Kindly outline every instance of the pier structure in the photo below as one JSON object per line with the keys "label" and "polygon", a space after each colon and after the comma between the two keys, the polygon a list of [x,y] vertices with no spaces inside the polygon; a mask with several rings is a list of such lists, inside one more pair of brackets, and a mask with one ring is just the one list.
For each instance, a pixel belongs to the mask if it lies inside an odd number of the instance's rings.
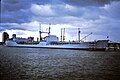
{"label": "pier structure", "polygon": [[116,51],[120,51],[120,43],[112,42],[108,43],[108,45],[107,50]]}

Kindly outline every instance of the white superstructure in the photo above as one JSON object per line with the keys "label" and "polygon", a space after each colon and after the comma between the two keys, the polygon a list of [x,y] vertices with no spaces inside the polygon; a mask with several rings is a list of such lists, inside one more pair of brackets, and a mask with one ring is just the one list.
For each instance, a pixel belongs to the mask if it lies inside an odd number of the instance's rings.
{"label": "white superstructure", "polygon": [[50,36],[46,36],[44,39],[47,43],[54,42],[58,42],[59,41],[58,37],[57,37],[54,35],[48,35]]}

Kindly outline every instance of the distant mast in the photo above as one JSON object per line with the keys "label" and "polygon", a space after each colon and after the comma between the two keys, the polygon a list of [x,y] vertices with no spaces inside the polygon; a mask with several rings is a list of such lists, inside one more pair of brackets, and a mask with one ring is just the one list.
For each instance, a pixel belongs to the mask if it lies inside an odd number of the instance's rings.
{"label": "distant mast", "polygon": [[49,25],[49,29],[48,36],[50,36],[50,31],[51,27],[50,29],[51,24],[51,22]]}
{"label": "distant mast", "polygon": [[41,28],[41,24],[39,24],[40,29],[39,32],[40,38],[40,42],[42,39],[41,33],[42,34]]}
{"label": "distant mast", "polygon": [[65,41],[65,28],[63,28],[63,41]]}
{"label": "distant mast", "polygon": [[80,42],[80,32],[81,34],[80,28],[78,28],[78,42]]}
{"label": "distant mast", "polygon": [[61,43],[62,41],[62,37],[63,39],[62,35],[63,35],[62,31],[62,27],[61,30]]}

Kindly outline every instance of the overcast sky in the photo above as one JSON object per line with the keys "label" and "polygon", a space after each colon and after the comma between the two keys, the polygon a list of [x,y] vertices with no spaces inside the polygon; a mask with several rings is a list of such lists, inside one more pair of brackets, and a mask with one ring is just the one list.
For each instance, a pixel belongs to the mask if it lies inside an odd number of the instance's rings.
{"label": "overcast sky", "polygon": [[[11,36],[14,32],[15,33],[20,37],[24,36],[22,37],[32,36],[39,37],[38,31],[39,29],[39,23],[41,23],[43,27],[50,26],[47,24],[51,23],[52,24],[51,26],[52,34],[56,34],[59,38],[60,36],[60,28],[67,27],[74,28],[78,28],[78,26],[81,30],[81,37],[83,37],[88,34],[92,32],[93,34],[87,38],[85,39],[90,40],[106,39],[107,36],[109,36],[109,39],[115,41],[119,41],[120,39],[120,0],[2,0],[1,5],[1,16],[0,33],[0,37],[1,37],[3,32],[5,31],[9,33]],[[76,40],[77,38],[77,30],[69,29],[70,30],[66,30],[66,37],[67,39],[71,39],[71,38]]]}

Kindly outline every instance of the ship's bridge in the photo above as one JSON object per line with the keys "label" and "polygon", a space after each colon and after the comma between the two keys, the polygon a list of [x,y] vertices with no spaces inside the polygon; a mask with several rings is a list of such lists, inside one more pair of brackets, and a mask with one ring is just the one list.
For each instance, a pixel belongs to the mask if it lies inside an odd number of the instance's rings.
{"label": "ship's bridge", "polygon": [[55,42],[59,41],[59,38],[57,36],[53,35],[49,35],[49,36],[44,37],[44,39],[47,43],[51,42]]}

